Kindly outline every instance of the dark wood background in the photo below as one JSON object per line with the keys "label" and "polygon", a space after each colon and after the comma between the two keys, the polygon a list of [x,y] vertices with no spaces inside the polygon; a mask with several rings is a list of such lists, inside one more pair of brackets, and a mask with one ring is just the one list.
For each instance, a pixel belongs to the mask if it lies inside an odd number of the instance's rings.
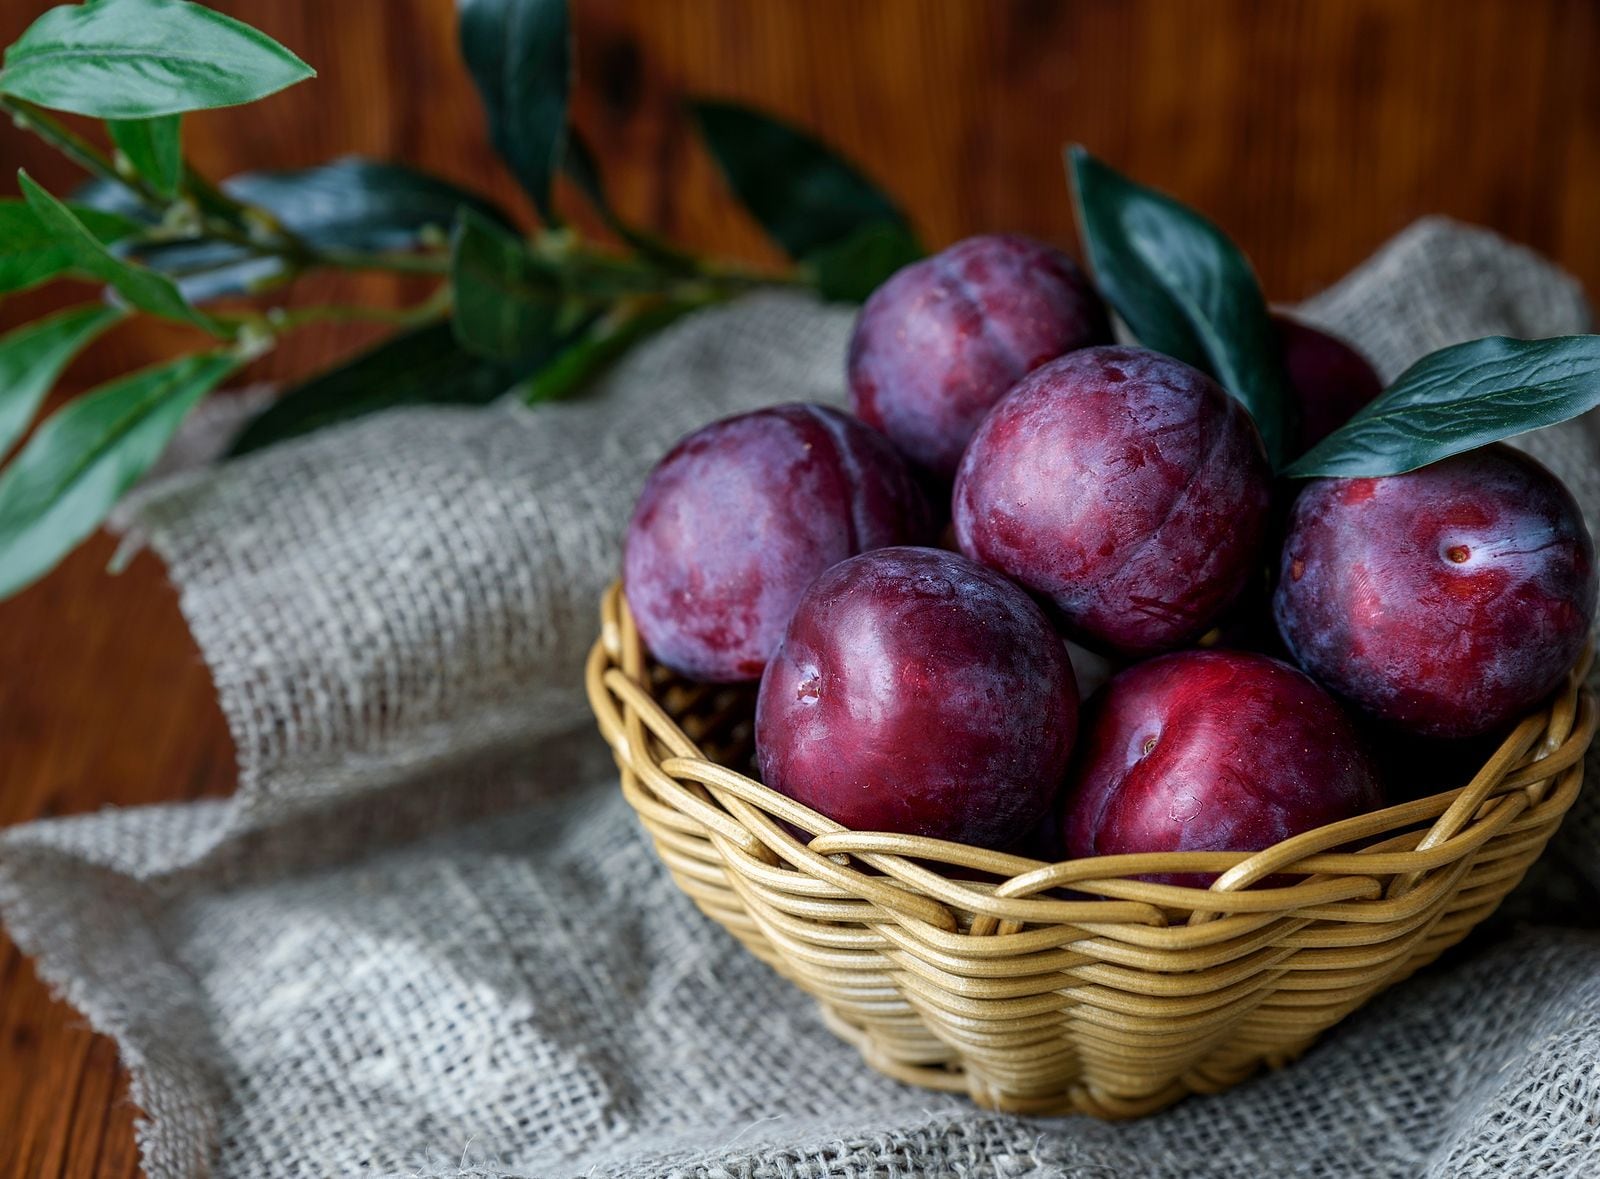
{"label": "dark wood background", "polygon": [[[580,63],[575,118],[599,150],[616,204],[628,215],[700,249],[763,262],[775,256],[725,194],[678,107],[684,93],[728,95],[765,106],[821,133],[899,196],[931,245],[1001,227],[1071,244],[1071,214],[1058,157],[1062,143],[1077,139],[1121,168],[1208,211],[1249,251],[1273,299],[1295,299],[1334,279],[1415,216],[1436,211],[1489,225],[1550,254],[1600,290],[1600,4],[1575,0],[574,0]],[[232,748],[209,681],[158,562],[146,555],[116,580],[103,573],[113,544],[101,535],[40,584],[0,606],[0,823],[226,792],[233,784]],[[196,163],[216,178],[245,168],[303,166],[346,152],[394,158],[432,169],[529,212],[487,147],[475,94],[455,55],[451,0],[219,0],[215,6],[265,29],[320,69],[321,77],[246,109],[189,118],[185,137]],[[133,1109],[113,1047],[40,983],[32,965],[0,934],[0,1172],[24,1177],[136,1174]],[[73,389],[164,355],[185,341],[181,328],[124,324],[67,375]],[[357,345],[360,336],[334,329],[307,332],[255,367],[266,378],[299,375]],[[0,129],[0,160],[62,191],[76,181],[72,169],[7,125]],[[391,278],[303,280],[293,298],[402,297]],[[55,287],[0,304],[0,327],[84,294]],[[48,4],[0,0],[0,40],[8,44]]]}

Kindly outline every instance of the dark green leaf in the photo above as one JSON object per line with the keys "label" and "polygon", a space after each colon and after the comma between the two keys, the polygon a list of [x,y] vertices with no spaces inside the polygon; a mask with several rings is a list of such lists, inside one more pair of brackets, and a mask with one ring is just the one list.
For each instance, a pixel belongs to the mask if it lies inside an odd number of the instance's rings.
{"label": "dark green leaf", "polygon": [[184,300],[196,304],[235,294],[246,293],[288,273],[289,265],[282,257],[257,255],[246,249],[224,241],[211,240],[185,240],[141,246],[122,255],[170,277]]}
{"label": "dark green leaf", "polygon": [[1290,477],[1369,477],[1403,473],[1468,450],[1574,417],[1600,405],[1600,336],[1584,335],[1532,340],[1489,337],[1437,350],[1414,363],[1378,398],[1284,471]]}
{"label": "dark green leaf", "polygon": [[523,370],[487,361],[461,350],[448,324],[440,323],[399,334],[339,366],[288,392],[249,425],[232,446],[234,455],[255,450],[323,427],[371,413],[400,406],[426,404],[484,404],[505,393],[525,374]]}
{"label": "dark green leaf", "polygon": [[566,0],[459,0],[459,34],[462,52],[481,94],[493,143],[534,202],[547,225],[556,224],[551,198],[553,179],[561,163],[567,132],[568,93],[572,74],[571,38]]}
{"label": "dark green leaf", "polygon": [[462,213],[452,240],[451,278],[456,338],[467,350],[487,358],[505,362],[526,361],[549,353],[559,332],[561,285],[549,265],[534,255],[520,239],[469,211]]}
{"label": "dark green leaf", "polygon": [[114,256],[72,212],[66,205],[33,182],[25,173],[19,173],[19,181],[25,200],[43,228],[67,252],[72,268],[108,284],[133,306],[159,316],[191,324],[218,335],[224,334],[218,325],[188,304],[169,279],[143,267],[130,264]]}
{"label": "dark green leaf", "polygon": [[837,244],[814,251],[807,259],[806,266],[814,278],[819,292],[826,299],[847,302],[861,302],[897,270],[921,257],[922,251],[917,239],[901,224],[881,224],[868,227]]}
{"label": "dark green leaf", "polygon": [[[19,199],[0,200],[0,293],[22,290],[66,273],[73,267],[72,256],[41,223],[26,202]],[[141,227],[137,222],[116,214],[81,205],[68,205],[69,210],[99,243],[108,244],[140,232]]]}
{"label": "dark green leaf", "polygon": [[563,349],[546,365],[519,386],[517,392],[527,404],[535,404],[568,396],[591,380],[638,342],[703,305],[698,303],[665,303],[630,314],[599,319]]}
{"label": "dark green leaf", "polygon": [[18,328],[0,338],[0,456],[4,455],[24,432],[44,398],[66,364],[99,333],[123,316],[119,309],[92,305],[75,307]]}
{"label": "dark green leaf", "polygon": [[1252,413],[1274,466],[1286,461],[1297,424],[1276,335],[1259,284],[1245,257],[1214,224],[1190,208],[1154,190],[1133,183],[1077,146],[1067,154],[1082,236],[1100,290],[1142,344],[1209,372]]}
{"label": "dark green leaf", "polygon": [[250,102],[314,75],[314,71],[286,48],[258,31],[199,4],[178,0],[98,0],[90,4],[58,6],[46,12],[5,52],[0,91],[45,107],[108,119],[140,119]]}
{"label": "dark green leaf", "polygon": [[37,579],[98,526],[118,499],[157,460],[188,410],[239,366],[237,358],[225,355],[189,356],[126,376],[74,400],[46,420],[0,477],[0,597],[8,596]]}
{"label": "dark green leaf", "polygon": [[141,202],[136,195],[120,182],[103,178],[94,178],[83,182],[71,194],[69,205],[75,209],[90,208],[109,215],[114,215],[143,227],[155,225],[160,218]]}
{"label": "dark green leaf", "polygon": [[[401,250],[417,246],[427,229],[448,233],[459,208],[470,208],[492,222],[509,226],[511,221],[492,203],[443,179],[400,165],[347,156],[309,169],[240,173],[221,183],[221,189],[234,199],[269,210],[286,227],[314,246],[368,251]],[[180,290],[193,303],[241,292],[286,273],[287,263],[277,258],[259,256],[244,248],[214,240],[190,240],[143,246],[132,256],[151,268],[175,277]],[[138,212],[121,186],[96,182],[79,191],[79,200],[135,216]]]}
{"label": "dark green leaf", "polygon": [[837,245],[866,229],[885,225],[898,226],[914,241],[904,215],[870,180],[817,139],[766,115],[729,102],[700,101],[693,107],[706,142],[736,195],[768,233],[796,261],[806,260],[818,250]]}
{"label": "dark green leaf", "polygon": [[488,220],[510,227],[512,222],[487,199],[443,179],[403,165],[350,156],[306,169],[241,173],[222,182],[221,188],[236,200],[266,208],[288,226],[316,244],[367,250],[400,249],[414,245],[421,230],[430,227],[448,233],[460,208],[470,208]]}
{"label": "dark green leaf", "polygon": [[160,195],[170,199],[176,195],[182,173],[180,133],[181,115],[169,115],[146,119],[107,119],[108,131],[113,141],[137,173]]}

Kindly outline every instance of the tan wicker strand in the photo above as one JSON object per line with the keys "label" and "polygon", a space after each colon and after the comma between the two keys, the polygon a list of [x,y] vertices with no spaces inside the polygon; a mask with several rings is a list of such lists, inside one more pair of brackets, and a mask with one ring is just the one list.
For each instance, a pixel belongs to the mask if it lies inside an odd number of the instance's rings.
{"label": "tan wicker strand", "polygon": [[[1582,788],[1584,753],[1595,735],[1597,707],[1584,686],[1590,651],[1545,706],[1522,721],[1466,785],[1302,834],[1261,852],[1124,855],[1052,864],[921,837],[848,830],[749,777],[751,691],[680,682],[649,662],[617,586],[603,598],[601,633],[587,664],[586,685],[598,725],[617,758],[623,790],[679,888],[758,957],[819,1000],[827,1024],[874,1068],[909,1084],[968,1095],[982,1105],[1019,1113],[1141,1117],[1192,1093],[1222,1091],[1258,1070],[1294,1061],[1325,1030],[1380,991],[1429,964],[1493,911],[1539,855]],[[1206,889],[1152,882],[1151,874],[1217,873]]]}

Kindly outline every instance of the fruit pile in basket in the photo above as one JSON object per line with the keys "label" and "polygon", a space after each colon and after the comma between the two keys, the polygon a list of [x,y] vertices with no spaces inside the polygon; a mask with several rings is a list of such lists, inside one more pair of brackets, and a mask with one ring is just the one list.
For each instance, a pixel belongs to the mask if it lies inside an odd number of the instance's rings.
{"label": "fruit pile in basket", "polygon": [[[716,683],[759,680],[755,755],[765,784],[850,829],[926,836],[1046,859],[1163,851],[1252,851],[1386,804],[1386,752],[1397,744],[1435,749],[1501,733],[1561,684],[1586,643],[1597,606],[1594,549],[1577,503],[1550,471],[1497,440],[1574,414],[1595,403],[1596,338],[1474,341],[1427,355],[1388,387],[1347,343],[1267,309],[1247,263],[1208,221],[1079,153],[1072,160],[1085,245],[1099,288],[1063,253],[1017,235],[975,236],[897,272],[862,307],[848,353],[851,416],[821,405],[784,405],[719,421],[683,439],[650,474],[626,533],[623,588],[641,637],[656,660],[687,677]],[[1080,707],[1087,671],[1114,672]],[[1114,343],[1112,310],[1139,344]],[[1204,886],[1209,876],[1173,876],[1165,882]]]}

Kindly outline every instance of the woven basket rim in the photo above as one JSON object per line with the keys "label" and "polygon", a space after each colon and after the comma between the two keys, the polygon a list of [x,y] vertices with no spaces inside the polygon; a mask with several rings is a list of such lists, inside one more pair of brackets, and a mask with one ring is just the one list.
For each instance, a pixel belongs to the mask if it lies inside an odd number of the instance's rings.
{"label": "woven basket rim", "polygon": [[[1325,825],[1255,852],[1157,852],[1070,859],[1053,863],[927,837],[848,829],[750,777],[710,759],[667,713],[650,689],[648,663],[619,583],[612,583],[602,599],[602,628],[586,666],[586,685],[596,720],[617,755],[688,818],[775,872],[804,872],[825,886],[818,895],[834,896],[838,890],[896,912],[898,916],[959,937],[1027,937],[1021,927],[1036,924],[1171,926],[1183,911],[1191,927],[1219,921],[1244,926],[1291,911],[1313,918],[1328,916],[1350,901],[1369,902],[1367,921],[1393,920],[1424,900],[1407,896],[1425,874],[1466,859],[1496,835],[1518,832],[1517,820],[1554,788],[1576,796],[1582,776],[1565,773],[1580,763],[1596,729],[1596,702],[1584,684],[1594,654],[1591,642],[1551,699],[1517,724],[1466,785]],[[1151,882],[1139,876],[1218,872],[1210,887]],[[940,864],[1002,878],[992,887],[938,870]],[[641,738],[631,739],[616,702],[623,701],[642,724]],[[1085,901],[1039,896],[1063,888],[1098,896]],[[1258,887],[1267,877],[1300,876],[1290,886]],[[951,909],[976,915],[969,929],[961,931]],[[808,844],[796,839],[785,823],[813,835]],[[658,744],[664,757],[634,746]]]}

